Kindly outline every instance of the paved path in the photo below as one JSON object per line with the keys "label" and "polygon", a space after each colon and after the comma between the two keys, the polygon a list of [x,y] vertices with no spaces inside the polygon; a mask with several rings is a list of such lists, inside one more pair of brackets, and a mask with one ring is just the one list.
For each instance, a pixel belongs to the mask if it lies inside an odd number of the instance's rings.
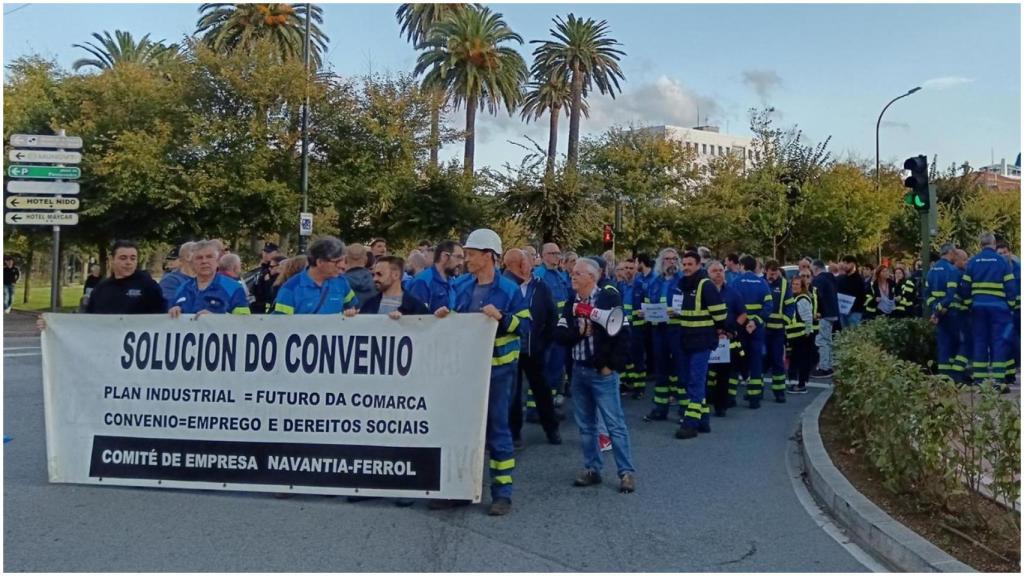
{"label": "paved path", "polygon": [[[570,487],[580,459],[575,426],[563,426],[564,446],[548,446],[538,426],[526,425],[527,448],[518,454],[513,514],[504,518],[488,518],[483,505],[445,512],[431,512],[422,504],[401,510],[386,502],[347,503],[344,498],[302,496],[280,501],[264,494],[48,484],[47,479],[38,339],[31,336],[30,320],[6,316],[4,346],[4,433],[14,438],[4,446],[4,569],[14,571],[614,571],[741,571],[750,572],[865,571],[864,566],[824,531],[802,505],[795,491],[785,459],[798,416],[817,394],[792,397],[786,405],[767,404],[759,411],[734,409],[727,418],[713,420],[713,433],[690,441],[674,440],[672,423],[641,423],[648,402],[626,401],[639,480],[637,494],[619,495],[613,482],[586,490]],[[614,479],[613,463],[606,462],[606,479]]]}

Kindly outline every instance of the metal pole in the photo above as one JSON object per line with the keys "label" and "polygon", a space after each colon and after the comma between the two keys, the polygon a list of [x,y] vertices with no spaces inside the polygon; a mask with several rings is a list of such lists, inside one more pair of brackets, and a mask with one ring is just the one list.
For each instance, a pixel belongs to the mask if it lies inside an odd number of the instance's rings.
{"label": "metal pole", "polygon": [[[879,135],[880,129],[880,124],[883,116],[886,111],[892,104],[898,100],[908,96],[920,90],[920,87],[915,87],[907,92],[893,99],[887,103],[880,113],[876,123],[876,190],[880,191],[881,184],[880,179],[880,139]],[[878,264],[881,265],[881,245],[878,246]]]}
{"label": "metal pole", "polygon": [[621,232],[623,215],[622,211],[621,198],[617,197],[615,205],[614,221],[613,244],[613,251],[617,251],[617,237]]}
{"label": "metal pole", "polygon": [[[60,226],[55,224],[52,228],[52,245],[51,256],[52,260],[51,267],[51,295],[50,293],[51,304],[50,308],[51,312],[57,312],[60,293],[60,286],[59,279],[61,263],[60,262]],[[66,135],[66,130],[60,129],[57,135],[62,137]],[[58,200],[63,197],[57,194],[54,198]],[[62,182],[61,179],[56,182]]]}
{"label": "metal pole", "polygon": [[[929,213],[926,211],[918,211],[920,221],[921,247],[921,261],[922,279],[920,280],[921,286],[917,287],[918,293],[923,293],[924,288],[923,283],[923,279],[929,269],[930,253],[930,240],[931,238],[929,220]],[[927,318],[930,316],[926,306],[922,306],[922,317]]]}
{"label": "metal pole", "polygon": [[[305,92],[301,123],[302,137],[302,147],[301,151],[302,157],[301,178],[302,212],[308,212],[308,173],[309,169],[308,144],[309,77],[310,67],[310,28],[311,4],[306,2],[304,50],[304,64],[306,76]],[[299,244],[299,251],[304,254],[307,248],[308,236],[303,236],[300,229]]]}

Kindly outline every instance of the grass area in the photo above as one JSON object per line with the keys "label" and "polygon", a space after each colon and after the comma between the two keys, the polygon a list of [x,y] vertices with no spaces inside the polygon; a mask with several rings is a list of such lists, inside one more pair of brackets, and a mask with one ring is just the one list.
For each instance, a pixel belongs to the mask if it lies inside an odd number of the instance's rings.
{"label": "grass area", "polygon": [[[24,282],[19,282],[16,286],[13,308],[17,310],[32,311],[48,311],[50,306],[50,284],[33,284],[29,291],[29,299],[27,303],[23,303],[24,295]],[[62,289],[62,300],[63,304],[61,311],[72,311],[77,310],[83,293],[83,284],[72,284]]]}

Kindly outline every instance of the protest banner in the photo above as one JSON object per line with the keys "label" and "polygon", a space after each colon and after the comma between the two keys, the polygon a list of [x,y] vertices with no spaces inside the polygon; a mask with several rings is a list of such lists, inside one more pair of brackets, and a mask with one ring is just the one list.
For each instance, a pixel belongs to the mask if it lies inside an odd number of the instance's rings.
{"label": "protest banner", "polygon": [[202,317],[118,316],[47,314],[42,349],[47,452],[50,482],[327,494],[480,500],[489,377],[496,322],[480,314],[459,314],[441,320],[431,316],[406,316],[396,321],[383,316],[250,316],[206,315]]}

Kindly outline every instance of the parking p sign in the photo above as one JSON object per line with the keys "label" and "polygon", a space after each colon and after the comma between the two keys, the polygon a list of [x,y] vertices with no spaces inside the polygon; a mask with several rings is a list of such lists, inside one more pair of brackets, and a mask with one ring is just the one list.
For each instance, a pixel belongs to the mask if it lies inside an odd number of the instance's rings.
{"label": "parking p sign", "polygon": [[303,212],[300,215],[300,236],[311,236],[313,228],[313,213]]}

